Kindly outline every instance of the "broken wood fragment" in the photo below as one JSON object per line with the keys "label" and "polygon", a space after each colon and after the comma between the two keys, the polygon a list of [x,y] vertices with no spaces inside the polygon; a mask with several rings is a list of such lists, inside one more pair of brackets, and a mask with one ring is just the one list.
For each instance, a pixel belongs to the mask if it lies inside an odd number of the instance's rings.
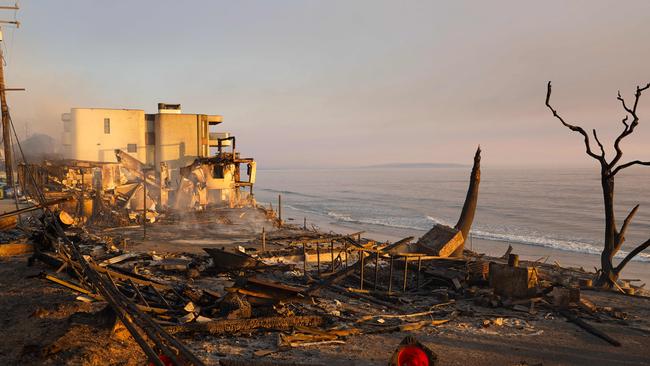
{"label": "broken wood fragment", "polygon": [[206,333],[214,335],[229,334],[233,334],[261,329],[266,330],[288,330],[294,327],[299,326],[315,327],[323,325],[324,320],[321,316],[295,316],[293,317],[267,317],[247,319],[218,320],[200,323],[192,323],[184,325],[174,326],[166,328],[167,332],[171,334],[184,333]]}
{"label": "broken wood fragment", "polygon": [[443,257],[448,257],[458,249],[463,244],[464,240],[462,232],[457,229],[447,226],[439,224],[435,224],[433,228],[420,238],[417,244],[418,249],[428,254]]}
{"label": "broken wood fragment", "polygon": [[219,365],[224,366],[324,366],[321,364],[310,364],[290,362],[274,361],[263,361],[248,359],[219,359]]}
{"label": "broken wood fragment", "polygon": [[34,245],[30,243],[10,243],[6,244],[0,244],[0,256],[13,256],[31,253],[34,251]]}
{"label": "broken wood fragment", "polygon": [[590,333],[606,341],[614,346],[619,347],[621,346],[621,343],[608,335],[589,324],[574,314],[567,310],[561,310],[560,314],[567,318],[567,320],[577,325],[581,328]]}
{"label": "broken wood fragment", "polygon": [[494,289],[495,293],[499,295],[517,299],[530,297],[536,295],[538,281],[536,269],[529,267],[513,267],[506,264],[494,263],[494,262],[489,265],[489,286]]}
{"label": "broken wood fragment", "polygon": [[444,324],[450,321],[450,319],[440,319],[438,320],[428,320],[412,323],[407,323],[396,326],[393,326],[364,332],[364,334],[375,334],[397,332],[404,332],[417,330],[427,326],[436,326]]}

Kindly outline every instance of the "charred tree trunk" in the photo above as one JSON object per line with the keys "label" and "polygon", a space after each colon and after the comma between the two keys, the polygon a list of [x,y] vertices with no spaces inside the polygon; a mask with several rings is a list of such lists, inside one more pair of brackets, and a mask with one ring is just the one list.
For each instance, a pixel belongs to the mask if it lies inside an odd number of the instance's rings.
{"label": "charred tree trunk", "polygon": [[453,257],[459,257],[463,255],[464,245],[468,237],[473,221],[477,205],[481,173],[480,170],[481,150],[479,145],[475,154],[473,166],[470,176],[469,186],[463,208],[455,228],[461,232],[463,236],[463,244],[450,255]]}
{"label": "charred tree trunk", "polygon": [[596,281],[597,285],[602,286],[608,283],[612,283],[616,281],[618,276],[614,273],[613,260],[615,254],[617,243],[616,222],[614,212],[614,177],[610,177],[608,171],[604,170],[601,173],[601,182],[603,197],[605,217],[605,225],[604,248],[601,254],[601,272],[599,277]]}
{"label": "charred tree trunk", "polygon": [[617,227],[614,209],[615,176],[620,171],[634,165],[650,166],[650,162],[635,160],[623,164],[619,164],[623,154],[620,144],[623,139],[633,133],[639,121],[636,111],[641,94],[650,87],[650,83],[643,87],[637,87],[633,106],[629,107],[619,93],[617,98],[621,103],[626,115],[622,121],[624,128],[614,142],[615,155],[609,162],[606,158],[605,149],[598,137],[596,130],[592,130],[593,137],[600,151],[598,154],[592,151],[590,136],[582,127],[567,123],[550,104],[551,86],[549,81],[547,88],[546,105],[555,117],[566,127],[575,132],[580,133],[583,137],[587,155],[598,161],[601,167],[601,182],[603,197],[605,217],[605,225],[604,246],[601,256],[601,268],[595,284],[602,287],[610,287],[614,286],[622,270],[631,259],[650,246],[650,239],[633,249],[616,267],[613,261],[625,241],[625,235],[627,228],[638,209],[639,205],[635,206],[626,217],[620,229]]}

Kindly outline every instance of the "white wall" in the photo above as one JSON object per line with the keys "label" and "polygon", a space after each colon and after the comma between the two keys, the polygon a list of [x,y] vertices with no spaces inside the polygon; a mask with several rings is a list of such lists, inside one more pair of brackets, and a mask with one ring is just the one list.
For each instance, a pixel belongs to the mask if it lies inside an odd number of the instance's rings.
{"label": "white wall", "polygon": [[[64,158],[71,159],[104,162],[116,162],[114,150],[118,148],[128,153],[128,144],[137,144],[137,152],[128,154],[147,164],[146,157],[145,135],[146,125],[143,110],[73,108],[69,114],[63,114],[64,133],[63,131]],[[105,133],[104,127],[106,118],[110,119],[110,133]]]}

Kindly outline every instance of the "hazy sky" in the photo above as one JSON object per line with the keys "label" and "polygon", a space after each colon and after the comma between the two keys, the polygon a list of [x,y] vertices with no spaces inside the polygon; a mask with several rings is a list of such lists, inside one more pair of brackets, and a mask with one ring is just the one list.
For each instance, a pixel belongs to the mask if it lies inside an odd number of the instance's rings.
{"label": "hazy sky", "polygon": [[[615,98],[617,89],[630,98],[636,85],[650,80],[650,1],[355,1],[111,1],[23,0],[17,16],[23,25],[17,30],[5,29],[8,87],[25,87],[28,92],[11,92],[9,101],[18,130],[61,135],[60,114],[72,107],[142,108],[154,113],[158,101],[181,103],[186,113],[223,114],[225,122],[222,127],[236,134],[241,152],[256,157],[263,166],[343,166],[400,162],[451,162],[470,163],[475,145],[482,144],[485,164],[508,165],[594,164],[584,153],[581,138],[558,124],[544,107],[546,80],[554,80],[554,104],[568,120],[581,123],[585,128],[599,127],[603,139],[609,141],[621,127],[622,110]],[[650,92],[640,104],[641,121],[636,134],[625,141],[626,158],[650,157]],[[5,12],[7,20],[14,12]]]}

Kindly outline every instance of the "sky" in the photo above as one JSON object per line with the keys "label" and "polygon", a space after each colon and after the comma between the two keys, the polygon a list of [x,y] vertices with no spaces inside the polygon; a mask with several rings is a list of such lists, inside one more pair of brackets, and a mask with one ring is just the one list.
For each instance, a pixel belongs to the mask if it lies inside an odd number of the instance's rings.
{"label": "sky", "polygon": [[[184,112],[224,115],[223,129],[235,134],[242,154],[257,158],[261,167],[342,167],[390,163],[470,163],[477,144],[482,146],[484,164],[510,166],[589,166],[597,164],[585,155],[581,137],[561,126],[544,106],[547,81],[553,80],[552,102],[566,120],[598,131],[607,146],[622,128],[623,111],[616,97],[617,91],[632,99],[635,86],[650,82],[650,1],[379,1],[307,1],[162,1],[22,0],[16,16],[21,28],[3,27],[7,87],[26,87],[26,92],[11,92],[8,97],[12,115],[20,134],[45,133],[59,139],[62,131],[61,114],[74,107],[138,108],[153,113],[158,102],[181,103]],[[650,158],[650,90],[639,103],[640,126],[624,143],[625,159]],[[13,19],[14,12],[5,10],[3,19]]]}

